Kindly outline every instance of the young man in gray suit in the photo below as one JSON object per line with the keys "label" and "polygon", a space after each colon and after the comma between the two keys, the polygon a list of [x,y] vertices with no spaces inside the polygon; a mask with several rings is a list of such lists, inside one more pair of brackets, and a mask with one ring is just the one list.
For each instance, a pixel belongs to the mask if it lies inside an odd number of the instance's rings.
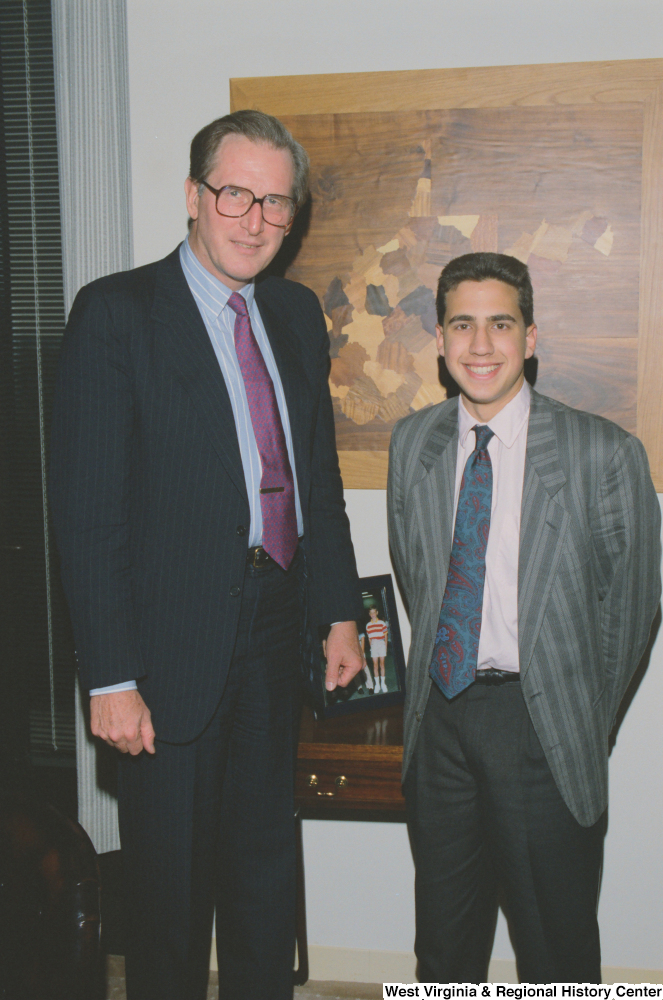
{"label": "young man in gray suit", "polygon": [[399,421],[391,441],[388,496],[391,549],[412,620],[405,727],[404,785],[416,870],[416,948],[422,981],[485,983],[499,898],[508,916],[521,982],[601,982],[597,905],[608,792],[608,739],[623,694],[644,651],[660,593],[660,512],[641,442],[610,421],[568,407],[531,390],[524,377],[524,363],[536,346],[532,288],[527,267],[512,256],[477,252],[450,261],[440,276],[437,299],[439,352],[461,395]]}
{"label": "young man in gray suit", "polygon": [[222,999],[287,1000],[291,997],[295,928],[295,843],[293,781],[304,594],[310,621],[331,626],[327,643],[328,687],[346,684],[363,665],[355,624],[362,607],[334,440],[333,412],[328,388],[329,342],[319,301],[307,287],[272,276],[255,280],[277,254],[307,193],[308,157],[278,119],[247,110],[217,119],[194,136],[185,191],[191,221],[188,238],[162,261],[95,281],[78,294],[66,329],[53,423],[51,501],[83,688],[91,690],[91,731],[121,751],[119,789],[120,832],[127,883],[127,994],[130,1000],[203,1000],[206,996],[214,906]]}

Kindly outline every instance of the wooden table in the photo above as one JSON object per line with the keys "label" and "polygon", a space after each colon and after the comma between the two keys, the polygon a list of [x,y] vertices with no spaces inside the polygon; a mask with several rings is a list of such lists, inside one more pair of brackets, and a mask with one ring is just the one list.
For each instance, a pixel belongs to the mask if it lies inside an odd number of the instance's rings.
{"label": "wooden table", "polygon": [[403,749],[403,709],[400,705],[380,710],[376,709],[319,721],[314,720],[311,710],[305,706],[302,716],[296,774],[295,801],[300,807],[404,810],[404,802],[401,789],[401,768]]}
{"label": "wooden table", "polygon": [[304,707],[301,721],[295,784],[295,794],[297,826],[297,928],[298,968],[294,973],[294,984],[301,985],[308,980],[308,959],[302,834],[301,827],[302,812],[332,815],[338,810],[341,817],[346,810],[373,810],[403,812],[405,807],[401,786],[401,766],[403,750],[403,706],[399,705],[381,710],[376,709],[316,722],[309,707]]}

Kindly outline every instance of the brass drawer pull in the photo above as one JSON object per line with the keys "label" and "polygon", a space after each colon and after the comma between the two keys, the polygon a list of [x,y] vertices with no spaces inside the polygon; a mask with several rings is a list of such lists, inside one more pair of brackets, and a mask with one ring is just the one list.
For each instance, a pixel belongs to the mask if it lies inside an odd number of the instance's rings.
{"label": "brass drawer pull", "polygon": [[[335,782],[336,789],[342,789],[348,785],[348,779],[344,775],[340,775],[336,777]],[[316,794],[321,797],[335,797],[336,793],[335,791],[325,792],[318,791]]]}
{"label": "brass drawer pull", "polygon": [[[348,784],[348,780],[347,777],[343,775],[340,775],[335,778],[335,785],[337,789],[345,788]],[[316,788],[319,782],[318,776],[314,774],[309,774],[306,780],[307,785],[311,788]],[[320,797],[334,797],[337,793],[334,791],[316,791],[316,795]]]}

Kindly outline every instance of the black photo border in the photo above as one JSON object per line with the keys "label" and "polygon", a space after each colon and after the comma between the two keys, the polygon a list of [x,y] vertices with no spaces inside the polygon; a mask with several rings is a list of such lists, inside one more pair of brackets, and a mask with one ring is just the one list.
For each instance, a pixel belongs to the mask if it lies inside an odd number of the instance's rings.
{"label": "black photo border", "polygon": [[[327,703],[330,694],[325,687],[325,662],[320,641],[320,694],[316,701],[315,712],[316,718],[326,719],[359,712],[366,712],[404,703],[405,694],[405,661],[392,575],[382,574],[358,579],[363,592],[383,592],[388,617],[390,650],[393,656],[400,690],[331,704]],[[366,624],[358,622],[358,626]]]}

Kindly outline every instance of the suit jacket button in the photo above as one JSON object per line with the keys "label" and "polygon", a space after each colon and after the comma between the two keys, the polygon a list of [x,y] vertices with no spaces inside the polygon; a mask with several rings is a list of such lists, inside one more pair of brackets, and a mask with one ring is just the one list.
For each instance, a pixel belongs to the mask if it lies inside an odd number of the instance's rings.
{"label": "suit jacket button", "polygon": [[416,720],[417,722],[421,722],[421,719],[422,717],[420,712],[416,712],[415,715]]}
{"label": "suit jacket button", "polygon": [[240,526],[237,526],[236,531],[237,535],[241,537],[245,536],[246,532],[246,528],[242,525],[238,525]]}
{"label": "suit jacket button", "polygon": [[230,589],[230,596],[235,597],[239,596],[240,592],[241,592],[240,587],[236,586],[235,586]]}

